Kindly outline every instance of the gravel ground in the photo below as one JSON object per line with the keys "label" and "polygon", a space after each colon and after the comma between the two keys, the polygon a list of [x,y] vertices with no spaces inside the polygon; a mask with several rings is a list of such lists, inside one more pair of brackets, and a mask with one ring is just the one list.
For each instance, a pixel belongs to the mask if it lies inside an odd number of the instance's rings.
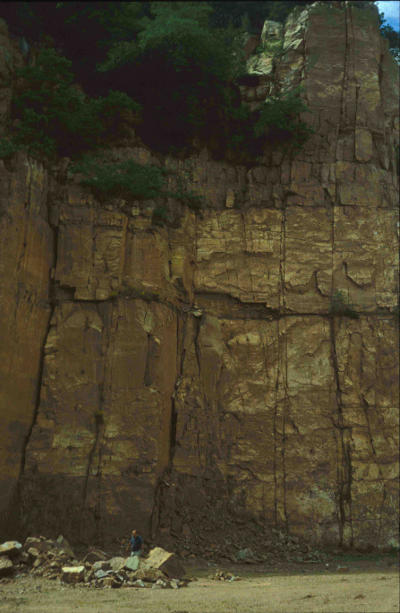
{"label": "gravel ground", "polygon": [[383,556],[375,559],[337,559],[330,562],[328,567],[324,564],[314,565],[308,564],[288,565],[273,569],[261,566],[237,565],[219,565],[218,569],[228,570],[241,579],[231,582],[213,580],[217,567],[202,561],[193,561],[188,568],[188,574],[196,579],[188,587],[177,590],[131,588],[109,589],[90,589],[77,586],[65,586],[59,582],[33,577],[28,575],[0,582],[0,611],[11,613],[68,613],[75,611],[90,613],[113,613],[121,611],[132,611],[139,613],[308,613],[316,612],[327,613],[399,613],[399,576],[396,558]]}

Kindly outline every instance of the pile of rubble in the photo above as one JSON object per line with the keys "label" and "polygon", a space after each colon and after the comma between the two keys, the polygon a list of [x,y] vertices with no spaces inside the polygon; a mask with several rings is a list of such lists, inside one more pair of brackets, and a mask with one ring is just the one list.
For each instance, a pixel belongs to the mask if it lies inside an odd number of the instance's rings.
{"label": "pile of rubble", "polygon": [[146,558],[140,561],[140,567],[133,571],[132,557],[111,557],[99,550],[91,550],[80,562],[76,557],[69,543],[63,536],[59,536],[56,541],[41,536],[39,537],[28,537],[23,545],[16,541],[9,541],[0,545],[0,578],[15,578],[27,573],[73,585],[78,583],[86,587],[105,588],[133,587],[138,588],[152,587],[154,589],[170,588],[177,589],[187,585],[188,580],[184,579],[185,571],[175,554],[168,552],[161,548],[157,547],[151,550]]}
{"label": "pile of rubble", "polygon": [[242,580],[239,576],[236,576],[230,572],[219,570],[217,570],[214,575],[213,575],[209,578],[214,580],[221,581],[226,581],[230,582]]}
{"label": "pile of rubble", "polygon": [[284,562],[307,563],[320,563],[328,561],[329,555],[314,548],[308,543],[293,535],[289,535],[277,529],[267,530],[255,524],[250,523],[244,527],[231,525],[227,523],[223,529],[219,530],[215,528],[208,531],[192,525],[190,534],[175,536],[175,547],[183,559],[198,556],[214,562],[225,559],[235,563],[258,564],[267,563],[273,565]]}

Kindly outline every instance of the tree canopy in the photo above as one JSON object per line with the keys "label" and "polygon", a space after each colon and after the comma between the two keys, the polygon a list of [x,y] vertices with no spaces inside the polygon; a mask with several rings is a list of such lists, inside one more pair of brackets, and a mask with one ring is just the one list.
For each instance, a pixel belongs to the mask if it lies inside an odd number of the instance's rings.
{"label": "tree canopy", "polygon": [[[41,49],[38,66],[29,66],[23,75],[30,87],[14,101],[13,108],[20,122],[19,139],[33,147],[34,139],[38,135],[47,148],[70,154],[83,149],[89,141],[95,144],[118,128],[117,104],[137,114],[141,108],[141,121],[136,130],[146,143],[158,150],[184,150],[194,142],[214,142],[216,148],[234,143],[239,149],[245,141],[259,138],[260,125],[265,125],[274,117],[300,129],[292,117],[279,115],[277,100],[271,100],[261,116],[253,116],[253,129],[248,128],[249,114],[240,101],[238,80],[245,70],[243,36],[245,32],[259,32],[266,18],[282,22],[294,8],[312,4],[305,0],[277,0],[273,2],[249,1],[199,2],[0,2],[0,16],[5,18],[12,32],[22,38],[28,48],[33,43]],[[381,30],[392,48],[398,48],[398,34],[386,23],[381,14]],[[300,108],[298,101],[291,97],[280,104],[282,108]],[[356,6],[364,8],[374,7],[374,2],[358,0]],[[49,85],[46,71],[59,81]],[[106,115],[111,110],[112,121],[107,123]]]}

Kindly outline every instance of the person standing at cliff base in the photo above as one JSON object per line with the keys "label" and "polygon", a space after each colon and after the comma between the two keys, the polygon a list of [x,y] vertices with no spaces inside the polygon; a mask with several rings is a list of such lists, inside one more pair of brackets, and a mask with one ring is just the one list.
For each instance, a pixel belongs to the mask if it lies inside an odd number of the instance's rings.
{"label": "person standing at cliff base", "polygon": [[143,540],[141,536],[138,534],[136,529],[133,529],[131,534],[130,543],[131,552],[131,556],[137,556],[139,557],[142,553]]}
{"label": "person standing at cliff base", "polygon": [[132,529],[128,550],[130,546],[131,554],[130,552],[130,557],[127,561],[126,566],[132,570],[136,570],[139,566],[139,559],[142,553],[143,540],[141,536],[138,534],[136,529]]}

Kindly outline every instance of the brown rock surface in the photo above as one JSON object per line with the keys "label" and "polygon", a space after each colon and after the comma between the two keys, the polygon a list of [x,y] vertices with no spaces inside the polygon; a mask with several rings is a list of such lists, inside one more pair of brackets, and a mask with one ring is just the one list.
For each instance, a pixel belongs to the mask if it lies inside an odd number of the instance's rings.
{"label": "brown rock surface", "polygon": [[170,578],[181,579],[185,574],[185,570],[176,555],[159,547],[156,547],[150,551],[144,563],[144,568],[146,569],[159,570]]}
{"label": "brown rock surface", "polygon": [[[42,530],[56,537],[61,528],[71,541],[102,543],[120,538],[134,527],[167,546],[176,538],[190,550],[223,551],[222,537],[252,527],[254,542],[267,538],[266,527],[273,527],[319,544],[390,547],[396,544],[398,503],[398,227],[398,184],[394,147],[398,140],[398,77],[394,63],[379,36],[376,14],[346,5],[333,8],[319,2],[287,21],[284,31],[284,53],[278,61],[268,61],[268,81],[284,90],[302,82],[311,113],[304,117],[317,130],[303,149],[291,160],[275,149],[249,168],[211,159],[205,150],[182,161],[167,157],[162,163],[190,177],[191,187],[206,198],[202,216],[186,210],[174,227],[154,227],[150,221],[156,203],[101,203],[76,183],[60,184],[43,167],[21,155],[1,165],[2,213],[0,220],[1,333],[0,406],[4,426],[0,431],[0,510],[8,519],[21,510],[26,530]],[[119,153],[147,163],[152,155],[146,148],[133,146]],[[341,295],[342,313],[333,299]],[[42,544],[30,543],[40,554]]]}
{"label": "brown rock surface", "polygon": [[53,236],[47,221],[47,207],[48,177],[44,167],[20,154],[15,161],[13,169],[0,160],[0,308],[0,413],[2,420],[0,431],[0,516],[4,519],[0,522],[4,527],[8,517],[12,523],[16,516],[15,509],[8,514],[16,490],[16,486],[24,461],[26,445],[34,419],[40,387],[41,358],[51,309],[48,303],[50,270],[53,262]]}
{"label": "brown rock surface", "polygon": [[8,576],[13,573],[14,568],[13,564],[11,560],[5,556],[1,556],[0,559],[0,577],[4,577]]}
{"label": "brown rock surface", "polygon": [[66,583],[77,583],[83,581],[84,578],[85,568],[84,566],[73,566],[69,567],[62,567],[62,571],[61,580]]}
{"label": "brown rock surface", "polygon": [[17,541],[9,541],[2,543],[0,546],[0,556],[4,556],[2,555],[8,556],[12,558],[18,556],[22,551],[22,544]]}

